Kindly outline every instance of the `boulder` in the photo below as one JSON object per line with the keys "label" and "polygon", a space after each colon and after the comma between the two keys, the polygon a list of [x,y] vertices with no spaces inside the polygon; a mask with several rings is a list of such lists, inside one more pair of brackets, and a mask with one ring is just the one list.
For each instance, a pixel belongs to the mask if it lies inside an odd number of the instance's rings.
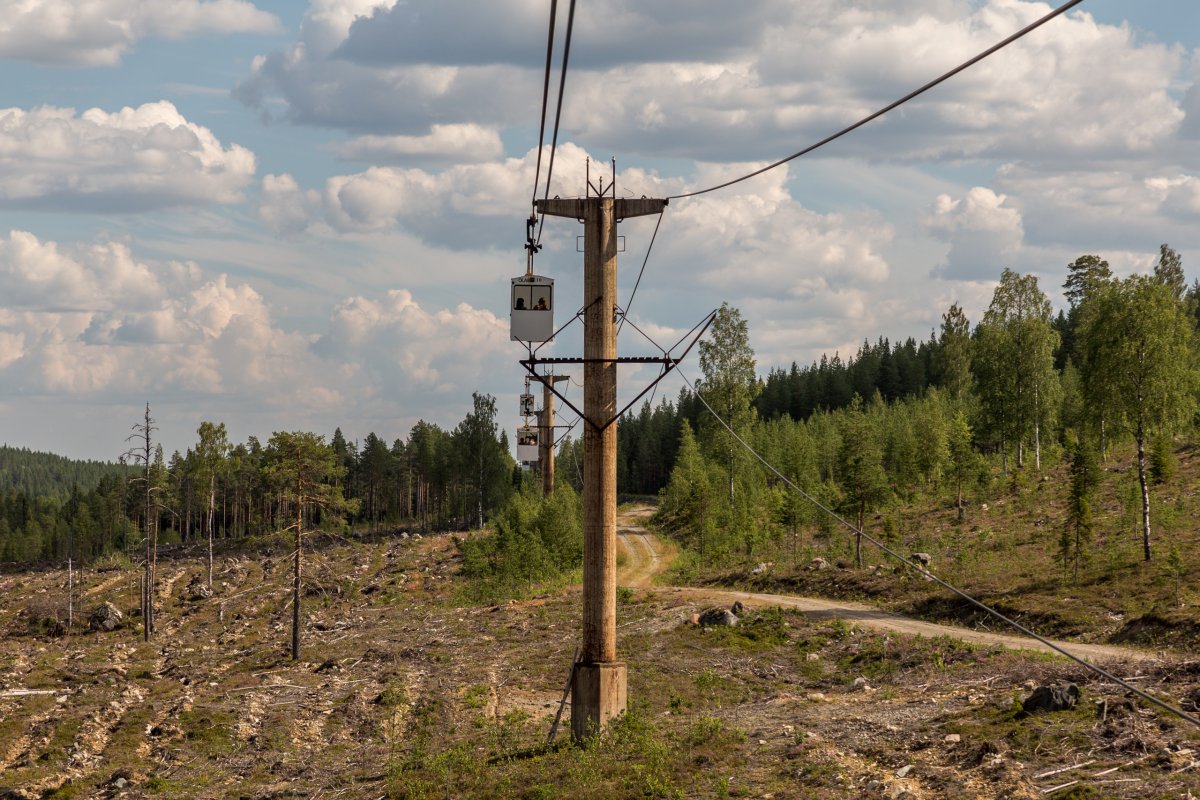
{"label": "boulder", "polygon": [[196,575],[191,578],[186,588],[186,592],[187,596],[190,600],[197,601],[210,598],[214,594],[203,577],[199,575]]}
{"label": "boulder", "polygon": [[1023,711],[1027,714],[1069,710],[1075,707],[1081,694],[1079,687],[1073,683],[1038,686],[1022,704]]}
{"label": "boulder", "polygon": [[94,610],[89,618],[89,625],[92,630],[99,631],[111,631],[120,626],[122,618],[122,614],[113,604],[105,602]]}
{"label": "boulder", "polygon": [[732,627],[738,625],[738,617],[731,609],[715,608],[711,608],[701,613],[697,619],[697,624],[701,627],[718,627],[725,626]]}

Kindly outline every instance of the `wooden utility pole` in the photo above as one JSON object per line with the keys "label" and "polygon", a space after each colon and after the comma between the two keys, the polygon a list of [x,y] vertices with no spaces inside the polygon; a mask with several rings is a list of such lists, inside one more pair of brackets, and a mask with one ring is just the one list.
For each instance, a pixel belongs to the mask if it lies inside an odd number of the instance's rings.
{"label": "wooden utility pole", "polygon": [[579,663],[575,666],[572,682],[572,732],[578,742],[594,735],[627,709],[627,667],[616,659],[616,535],[617,359],[616,336],[617,221],[630,217],[662,213],[668,201],[662,199],[615,198],[607,195],[574,199],[548,199],[535,202],[537,210],[546,215],[574,218],[584,223],[584,498],[583,644]]}
{"label": "wooden utility pole", "polygon": [[539,462],[541,471],[543,494],[548,497],[553,494],[555,481],[555,440],[555,428],[554,395],[551,388],[554,383],[569,379],[568,375],[546,375],[541,378],[543,385],[543,407],[538,416],[539,428]]}

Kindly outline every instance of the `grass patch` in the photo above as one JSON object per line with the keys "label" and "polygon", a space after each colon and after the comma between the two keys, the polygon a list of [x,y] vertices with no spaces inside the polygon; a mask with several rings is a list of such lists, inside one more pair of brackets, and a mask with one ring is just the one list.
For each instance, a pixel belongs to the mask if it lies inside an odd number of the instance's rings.
{"label": "grass patch", "polygon": [[187,742],[199,752],[210,757],[229,755],[234,749],[233,725],[234,721],[233,715],[221,709],[197,707],[179,714],[178,723]]}
{"label": "grass patch", "polygon": [[147,793],[154,794],[161,794],[171,796],[176,796],[182,791],[183,787],[176,782],[157,776],[153,776],[146,780],[142,787]]}
{"label": "grass patch", "polygon": [[740,763],[742,736],[721,720],[706,715],[681,728],[659,721],[644,704],[638,704],[611,725],[609,730],[580,747],[568,744],[545,745],[543,726],[517,716],[497,723],[414,759],[411,755],[393,764],[389,774],[389,798],[408,800],[432,800],[467,797],[523,800],[586,797],[604,800],[635,797],[680,798],[692,795],[698,787],[710,785]]}

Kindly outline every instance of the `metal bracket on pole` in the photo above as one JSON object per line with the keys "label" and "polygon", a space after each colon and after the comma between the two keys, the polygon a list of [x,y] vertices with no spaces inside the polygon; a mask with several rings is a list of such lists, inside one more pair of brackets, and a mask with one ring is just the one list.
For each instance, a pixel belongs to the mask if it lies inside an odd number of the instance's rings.
{"label": "metal bracket on pole", "polygon": [[[673,357],[666,351],[662,357],[620,357],[609,359],[588,359],[576,357],[528,358],[519,361],[532,378],[541,383],[590,426],[598,432],[606,429],[615,422],[683,361],[706,331],[715,317],[715,311],[688,333],[696,333],[680,357]],[[537,365],[572,364],[585,364],[588,363],[639,364],[657,363],[663,365],[659,375],[613,417],[601,424],[592,421],[572,402],[555,388],[552,381],[548,381],[536,371]],[[682,343],[682,338],[675,346]]]}

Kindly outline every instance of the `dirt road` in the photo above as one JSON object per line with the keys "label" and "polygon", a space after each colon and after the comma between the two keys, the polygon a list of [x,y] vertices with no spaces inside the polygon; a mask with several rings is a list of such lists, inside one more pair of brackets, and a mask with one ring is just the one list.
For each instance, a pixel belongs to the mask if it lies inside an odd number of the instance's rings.
{"label": "dirt road", "polygon": [[[778,606],[796,609],[813,618],[838,618],[868,627],[929,637],[946,636],[972,643],[1053,653],[1053,649],[1027,636],[1001,634],[921,621],[852,601],[703,588],[662,586],[655,584],[655,578],[666,570],[675,554],[673,548],[648,531],[642,523],[654,510],[646,505],[618,512],[618,552],[622,556],[618,574],[618,585],[647,590],[704,605],[730,605],[737,600],[748,606]],[[1056,645],[1085,660],[1098,661],[1145,661],[1157,659],[1155,654],[1129,648],[1055,641]]]}

